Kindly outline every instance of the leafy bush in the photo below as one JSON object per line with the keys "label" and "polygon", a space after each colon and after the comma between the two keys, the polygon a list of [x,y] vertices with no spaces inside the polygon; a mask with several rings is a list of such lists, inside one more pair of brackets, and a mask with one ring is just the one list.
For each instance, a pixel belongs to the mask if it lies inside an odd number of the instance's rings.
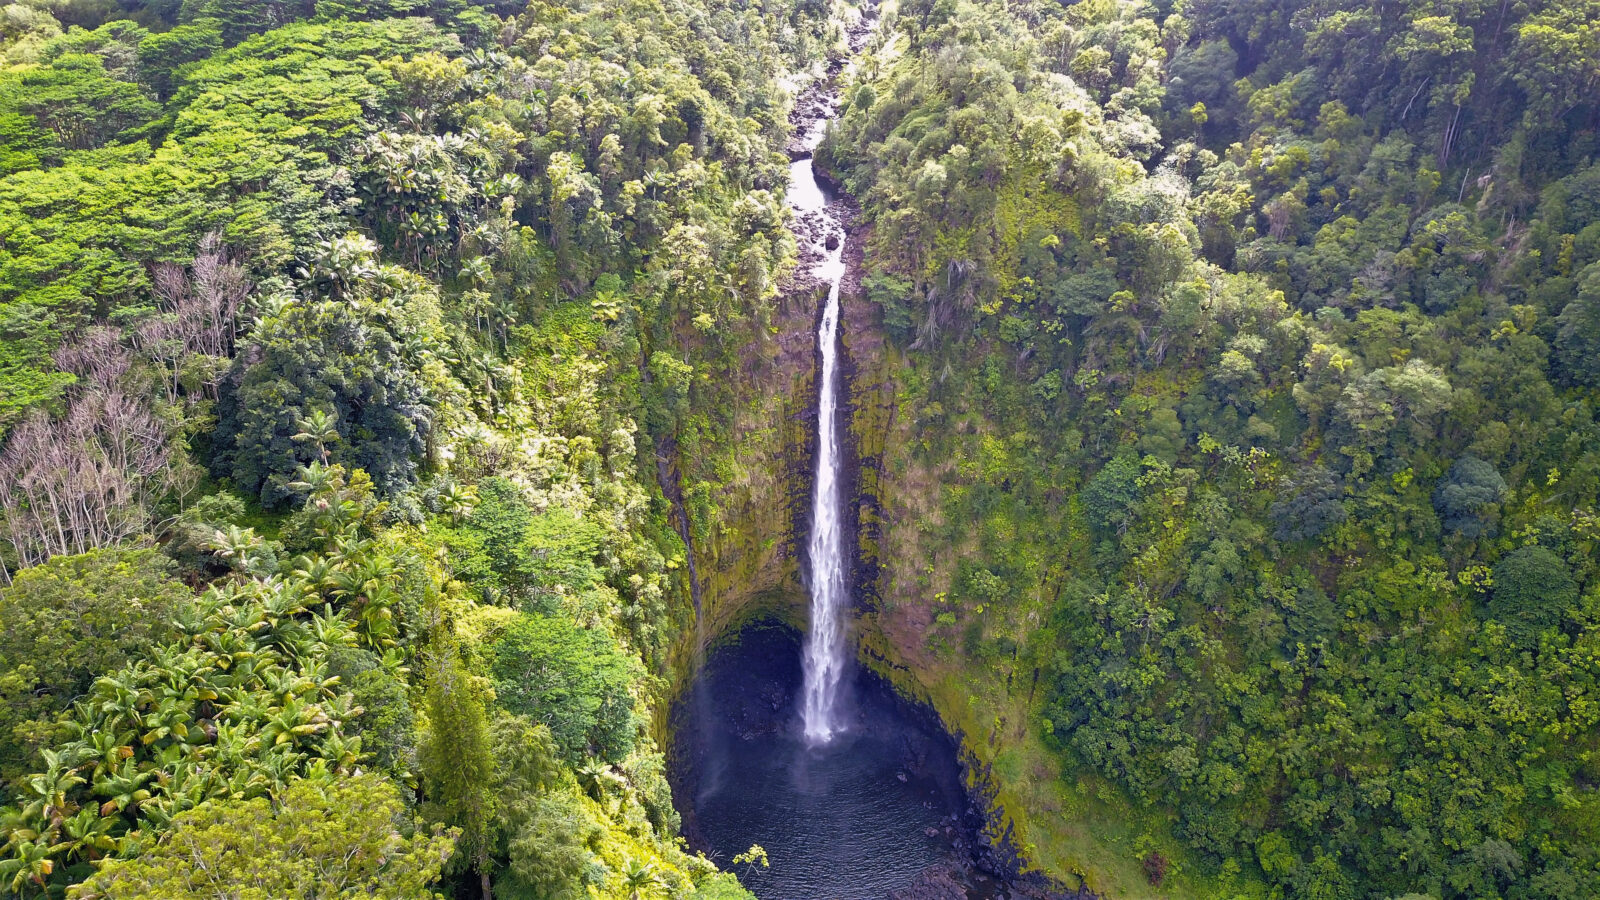
{"label": "leafy bush", "polygon": [[501,477],[490,477],[477,484],[478,501],[472,512],[457,527],[441,530],[442,539],[451,550],[451,564],[458,577],[480,588],[489,602],[519,604],[535,610],[552,611],[560,595],[590,592],[601,582],[601,574],[593,562],[601,547],[602,534],[598,526],[559,506],[540,514],[532,508],[516,485]]}
{"label": "leafy bush", "polygon": [[1536,545],[1529,545],[1509,553],[1496,564],[1493,570],[1493,586],[1489,607],[1490,617],[1505,624],[1513,634],[1529,641],[1546,629],[1559,625],[1567,611],[1576,606],[1579,596],[1578,585],[1565,561],[1549,549]]}
{"label": "leafy bush", "polygon": [[79,900],[208,900],[219,897],[302,898],[306,900],[341,900],[377,896],[395,900],[436,900],[432,886],[453,849],[453,833],[437,830],[431,834],[410,822],[397,786],[380,775],[368,774],[328,779],[292,779],[275,799],[217,799],[175,816],[162,842],[135,859],[112,861],[70,895]]}
{"label": "leafy bush", "polygon": [[1347,518],[1347,511],[1342,502],[1342,489],[1334,475],[1322,466],[1311,466],[1299,473],[1287,486],[1287,496],[1275,501],[1271,507],[1270,513],[1275,526],[1275,536],[1280,540],[1293,541],[1308,540],[1318,537]]}
{"label": "leafy bush", "polygon": [[609,636],[597,630],[581,628],[562,615],[519,614],[489,647],[490,665],[499,701],[506,709],[548,726],[564,758],[575,762],[590,754],[614,763],[627,755],[633,746],[638,725],[629,688],[642,675],[636,659],[623,653]]}

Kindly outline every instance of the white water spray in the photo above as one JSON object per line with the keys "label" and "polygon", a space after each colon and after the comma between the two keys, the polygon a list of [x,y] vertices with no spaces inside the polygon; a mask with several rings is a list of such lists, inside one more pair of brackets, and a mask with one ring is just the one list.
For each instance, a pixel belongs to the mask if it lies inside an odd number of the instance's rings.
{"label": "white water spray", "polygon": [[[841,447],[838,428],[840,284],[845,271],[843,256],[843,227],[816,178],[811,158],[791,163],[789,203],[801,217],[815,217],[814,235],[818,236],[820,258],[812,273],[830,287],[817,330],[819,346],[817,440],[811,523],[808,544],[811,626],[804,645],[804,689],[802,716],[805,738],[812,744],[826,743],[844,728],[836,713],[840,681],[846,666],[844,616],[848,607],[846,565],[847,560],[841,490]],[[824,126],[819,122],[806,141],[814,149]]]}

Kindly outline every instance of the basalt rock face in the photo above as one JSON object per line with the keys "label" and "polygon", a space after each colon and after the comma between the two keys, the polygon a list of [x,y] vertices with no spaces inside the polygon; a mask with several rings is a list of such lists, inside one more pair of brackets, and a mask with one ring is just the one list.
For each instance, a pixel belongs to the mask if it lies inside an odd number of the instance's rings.
{"label": "basalt rock face", "polygon": [[782,295],[774,317],[775,333],[743,352],[741,379],[745,387],[740,408],[734,411],[731,446],[735,449],[733,474],[714,499],[718,521],[701,524],[710,537],[694,546],[702,593],[698,640],[714,641],[752,618],[771,617],[801,627],[805,619],[805,597],[799,566],[804,533],[815,438],[814,325],[817,305],[815,291],[795,290]]}
{"label": "basalt rock face", "polygon": [[857,545],[853,587],[857,613],[878,607],[884,518],[881,498],[885,442],[894,413],[896,392],[891,353],[884,336],[880,308],[866,299],[861,283],[863,254],[870,232],[853,205],[847,209],[845,258],[848,270],[841,288],[841,332],[844,349],[842,365],[848,387],[845,396],[850,450],[849,509]]}
{"label": "basalt rock face", "polygon": [[[781,288],[769,333],[743,350],[739,373],[741,400],[733,415],[731,445],[735,450],[735,470],[714,500],[718,519],[695,530],[710,536],[694,545],[701,623],[686,638],[711,644],[753,619],[772,618],[803,630],[807,620],[807,599],[802,577],[816,448],[817,324],[828,287],[809,275],[811,236],[801,234],[802,257],[788,283]],[[846,351],[841,360],[843,421],[852,421],[849,350],[853,334],[864,325],[851,312],[852,296],[842,292],[845,311],[841,327]],[[856,496],[859,465],[852,441],[845,441],[843,489],[847,498]],[[845,256],[859,265],[861,253],[853,237],[846,237]],[[847,503],[846,534],[856,534],[855,503]],[[859,283],[859,276],[846,275],[845,288]],[[683,648],[702,655],[706,646]]]}

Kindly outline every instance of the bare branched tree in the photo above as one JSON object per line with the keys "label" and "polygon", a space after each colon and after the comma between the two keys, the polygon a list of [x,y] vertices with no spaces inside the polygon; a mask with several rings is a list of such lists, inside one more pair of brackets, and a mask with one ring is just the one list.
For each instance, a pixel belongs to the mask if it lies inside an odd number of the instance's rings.
{"label": "bare branched tree", "polygon": [[[86,382],[60,419],[38,410],[14,431],[0,455],[0,537],[10,543],[18,568],[38,564],[56,554],[73,554],[120,543],[144,532],[150,524],[150,512],[156,499],[178,480],[167,429],[143,400],[129,395],[118,386]],[[8,576],[0,563],[0,578]]]}
{"label": "bare branched tree", "polygon": [[[252,288],[244,267],[230,258],[218,235],[213,233],[202,239],[197,256],[189,267],[166,263],[155,268],[153,275],[154,290],[161,303],[161,313],[140,324],[133,337],[142,353],[170,370],[165,384],[169,401],[177,402],[184,360],[197,355],[221,360],[231,355],[237,336],[237,315]],[[207,396],[215,399],[222,366],[216,366],[201,386]]]}
{"label": "bare branched tree", "polygon": [[202,390],[215,399],[220,363],[233,351],[238,311],[251,289],[243,267],[229,259],[218,237],[205,237],[191,266],[163,265],[154,270],[154,285],[163,311],[134,330],[131,348],[117,328],[93,327],[55,351],[56,366],[77,377],[64,413],[56,416],[38,409],[12,432],[0,453],[0,541],[10,544],[10,558],[0,555],[0,581],[9,582],[10,568],[37,565],[54,555],[79,553],[124,542],[149,530],[153,508],[164,495],[189,488],[190,471],[182,454],[172,451],[173,428],[150,405],[134,368],[139,354],[167,370],[162,382],[169,401],[177,403],[188,362],[204,356],[220,362],[202,369]]}

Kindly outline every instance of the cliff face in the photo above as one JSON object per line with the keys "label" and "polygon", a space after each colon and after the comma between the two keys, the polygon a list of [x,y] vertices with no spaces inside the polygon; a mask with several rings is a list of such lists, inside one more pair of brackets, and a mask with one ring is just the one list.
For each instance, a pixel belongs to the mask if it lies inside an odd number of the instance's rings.
{"label": "cliff face", "polygon": [[[684,631],[673,657],[674,692],[691,681],[708,648],[757,619],[776,619],[804,632],[810,617],[803,569],[815,465],[817,323],[826,288],[799,277],[784,291],[767,337],[745,348],[736,378],[739,398],[730,427],[733,467],[715,495],[716,521],[691,523],[699,622]],[[851,633],[869,664],[885,671],[905,693],[932,701],[925,678],[936,661],[926,648],[937,605],[928,599],[949,586],[948,556],[924,539],[920,525],[939,517],[944,472],[913,460],[910,448],[918,438],[915,423],[901,420],[897,403],[902,354],[885,340],[879,307],[867,300],[861,288],[862,257],[867,235],[853,208],[845,209],[847,273],[841,286],[844,395],[847,531],[856,540]],[[699,462],[669,455],[661,474],[669,494]]]}
{"label": "cliff face", "polygon": [[[960,745],[969,793],[985,810],[984,836],[1017,896],[1094,900],[1096,896],[1126,898],[1212,896],[1212,885],[1193,882],[1187,874],[1170,877],[1160,888],[1150,885],[1141,867],[1143,841],[1162,824],[1135,810],[1102,779],[1088,772],[1063,776],[1061,760],[1029,723],[1038,721],[1041,691],[1039,662],[1014,651],[986,657],[970,656],[953,643],[960,639],[941,618],[956,587],[961,560],[982,559],[978,524],[950,521],[956,497],[973,476],[954,458],[925,453],[933,429],[955,428],[969,441],[999,423],[972,424],[970,418],[936,412],[918,398],[933,374],[914,370],[912,360],[886,339],[879,306],[867,300],[860,286],[861,247],[871,245],[866,226],[851,227],[850,275],[845,282],[843,332],[849,371],[849,436],[854,455],[850,485],[858,546],[852,629],[860,661],[888,679],[900,693],[931,708]],[[1041,596],[1030,595],[981,610],[988,628],[1013,638],[1013,648],[1044,623]],[[1168,842],[1162,852],[1177,854]]]}
{"label": "cliff face", "polygon": [[[846,457],[847,533],[856,538],[851,633],[863,662],[888,678],[902,694],[928,704],[961,745],[969,790],[987,806],[986,839],[996,850],[997,869],[1036,868],[1044,873],[1012,882],[1024,896],[1093,896],[1058,890],[1079,867],[1048,852],[1058,827],[1037,797],[1015,791],[1014,760],[1020,755],[1037,766],[1038,744],[1023,728],[1032,691],[985,690],[981,703],[966,688],[992,676],[1023,686],[1030,673],[965,671],[958,660],[929,649],[941,598],[949,590],[958,557],[974,548],[948,545],[933,528],[944,516],[948,485],[958,480],[952,463],[917,458],[921,424],[903,416],[900,404],[909,363],[884,337],[880,310],[861,290],[862,251],[868,236],[852,210],[846,210],[848,270],[841,291]],[[686,626],[673,655],[669,692],[675,696],[693,682],[711,646],[737,637],[743,626],[755,620],[778,620],[803,632],[810,618],[803,576],[815,451],[817,324],[826,288],[801,279],[785,290],[766,337],[744,348],[734,388],[738,401],[730,414],[731,466],[714,494],[715,520],[691,522],[700,619]],[[677,484],[680,465],[693,473],[703,461],[672,456],[662,480]],[[657,722],[658,739],[672,747],[668,703]],[[1030,771],[1032,779],[1047,784],[1057,773]]]}
{"label": "cliff face", "polygon": [[[805,275],[814,261],[803,257],[781,294],[768,331],[742,349],[737,370],[723,375],[733,380],[736,401],[728,412],[728,463],[714,480],[712,521],[690,521],[699,621],[685,629],[673,655],[674,691],[689,681],[710,645],[735,635],[744,624],[757,619],[776,619],[803,631],[810,617],[804,575],[815,461],[817,400],[815,379],[820,355],[816,334],[827,286]],[[853,207],[840,200],[847,231],[845,251],[847,273],[841,285],[842,423],[847,433],[845,452],[846,534],[859,537],[858,564],[850,577],[858,613],[876,606],[882,516],[877,500],[884,443],[894,389],[876,309],[861,296],[860,275],[863,242]],[[675,525],[685,506],[680,493],[705,461],[683,458],[672,448],[663,457],[660,478],[674,508]]]}
{"label": "cliff face", "polygon": [[731,472],[712,499],[717,511],[716,521],[697,524],[696,533],[709,536],[695,545],[696,566],[701,582],[701,624],[690,636],[696,652],[754,618],[771,617],[802,628],[806,618],[806,597],[801,578],[800,556],[803,551],[815,441],[815,325],[820,301],[815,288],[785,291],[773,318],[773,331],[765,341],[745,348],[741,361],[739,406],[733,410],[730,432]]}
{"label": "cliff face", "polygon": [[[697,633],[687,633],[685,651],[701,650],[756,618],[774,618],[803,630],[809,615],[803,572],[814,469],[816,422],[817,321],[827,288],[798,277],[782,295],[769,339],[745,349],[739,374],[740,400],[730,430],[734,467],[715,498],[717,521],[695,524],[694,533],[710,537],[695,542],[695,567],[699,583],[701,623]],[[877,607],[883,518],[879,501],[883,451],[893,417],[894,380],[876,309],[860,291],[861,235],[852,209],[846,209],[846,258],[849,268],[841,287],[844,399],[841,412],[849,437],[846,448],[847,532],[860,540],[851,584],[858,614]]]}
{"label": "cliff face", "polygon": [[[817,334],[829,286],[813,275],[824,251],[821,219],[798,214],[791,219],[800,256],[781,288],[767,328],[752,327],[753,335],[740,349],[733,369],[713,376],[729,380],[721,396],[734,398],[714,415],[726,423],[724,455],[716,464],[671,453],[660,478],[680,524],[685,516],[682,487],[688,479],[715,486],[699,508],[714,510],[690,524],[697,620],[680,641],[673,660],[675,673],[692,673],[703,661],[707,648],[756,618],[776,619],[803,631],[809,619],[804,573],[815,464],[818,401],[816,377],[822,363]],[[845,225],[845,275],[841,283],[842,402],[840,424],[850,432],[845,448],[844,496],[859,496],[862,470],[854,421],[859,404],[879,402],[856,389],[858,370],[875,371],[875,361],[861,367],[855,358],[864,351],[874,361],[882,345],[878,324],[859,292],[863,237],[855,227],[856,208],[823,170],[815,174],[827,197],[828,211]],[[821,122],[837,114],[836,81],[843,63],[834,59],[797,98],[789,120],[795,135],[814,134]],[[853,576],[851,588],[876,584],[876,567],[870,564]],[[846,535],[860,533],[859,504],[847,504]],[[788,149],[795,160],[810,155],[806,144],[798,139]],[[852,32],[857,49],[866,27],[858,22]],[[876,449],[867,449],[869,478]]]}

